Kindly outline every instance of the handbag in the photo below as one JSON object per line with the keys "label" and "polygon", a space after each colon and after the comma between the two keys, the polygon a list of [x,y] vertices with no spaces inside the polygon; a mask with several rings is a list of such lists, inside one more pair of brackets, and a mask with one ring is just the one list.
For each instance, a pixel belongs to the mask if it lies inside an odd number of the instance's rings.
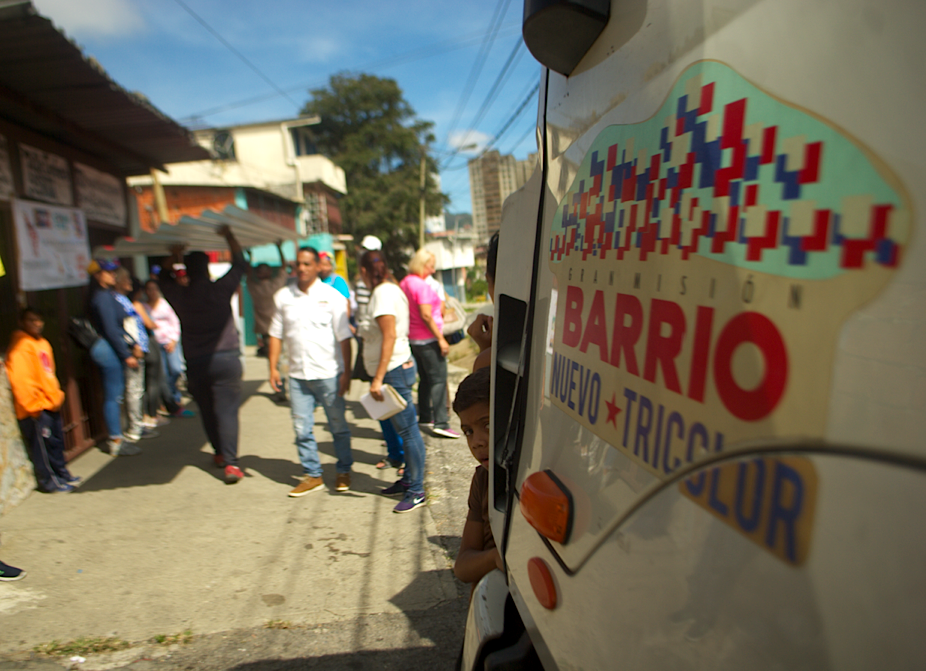
{"label": "handbag", "polygon": [[70,317],[67,329],[67,333],[78,345],[89,351],[100,337],[91,323],[86,317]]}
{"label": "handbag", "polygon": [[357,354],[353,368],[351,378],[365,382],[371,382],[373,378],[366,371],[363,361],[363,340],[358,338],[357,340],[358,348]]}
{"label": "handbag", "polygon": [[452,296],[448,296],[445,301],[445,308],[444,325],[442,331],[446,341],[451,345],[457,344],[464,339],[466,335],[464,329],[466,315],[465,310],[459,300]]}

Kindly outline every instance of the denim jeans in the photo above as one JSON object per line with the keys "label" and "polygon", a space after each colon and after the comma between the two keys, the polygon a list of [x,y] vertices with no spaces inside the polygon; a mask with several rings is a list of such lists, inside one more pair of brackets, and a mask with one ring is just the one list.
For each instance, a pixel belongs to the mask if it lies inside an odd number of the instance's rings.
{"label": "denim jeans", "polygon": [[345,416],[345,401],[338,393],[338,376],[323,380],[304,380],[290,377],[290,394],[291,412],[299,457],[305,474],[314,477],[320,477],[322,473],[317,444],[314,434],[314,410],[318,404],[324,408],[327,417],[329,430],[333,437],[337,461],[336,468],[338,473],[350,473],[353,462],[350,431]]}
{"label": "denim jeans", "polygon": [[396,431],[390,419],[380,421],[381,428],[384,439],[387,445],[387,455],[388,459],[395,463],[402,463],[404,459],[403,441]]}
{"label": "denim jeans", "polygon": [[239,352],[235,350],[226,350],[192,359],[187,362],[189,391],[199,407],[203,425],[215,453],[222,456],[226,465],[238,466],[239,409],[241,398],[241,388],[242,368]]}
{"label": "denim jeans", "polygon": [[448,371],[446,359],[441,353],[439,344],[435,341],[424,345],[411,345],[412,353],[419,371],[420,378],[418,392],[420,419],[422,423],[434,422],[434,428],[449,429],[449,415],[446,404],[447,398],[447,383]]}
{"label": "denim jeans", "polygon": [[181,395],[177,388],[177,382],[183,371],[184,365],[181,346],[179,342],[177,342],[173,351],[168,353],[163,345],[159,345],[163,370],[167,378],[167,384],[174,403],[181,404]]}
{"label": "denim jeans", "polygon": [[394,427],[403,440],[406,468],[402,481],[409,487],[408,491],[414,494],[424,493],[425,446],[417,424],[417,414],[412,397],[411,388],[416,379],[417,373],[416,367],[413,362],[408,368],[399,366],[387,372],[384,378],[384,383],[392,386],[406,401],[407,405],[405,409],[391,418]]}
{"label": "denim jeans", "polygon": [[99,338],[90,349],[90,356],[100,371],[103,385],[104,398],[103,405],[104,418],[110,438],[122,438],[121,417],[121,408],[124,392],[124,381],[123,364],[117,356],[111,345],[104,338]]}

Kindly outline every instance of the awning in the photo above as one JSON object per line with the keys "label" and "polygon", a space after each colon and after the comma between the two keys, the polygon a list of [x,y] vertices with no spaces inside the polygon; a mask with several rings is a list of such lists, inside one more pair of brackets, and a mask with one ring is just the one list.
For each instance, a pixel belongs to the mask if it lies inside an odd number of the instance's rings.
{"label": "awning", "polygon": [[227,249],[226,242],[216,233],[220,226],[228,225],[243,248],[269,244],[281,240],[299,240],[301,236],[295,231],[286,228],[245,210],[229,205],[222,212],[204,211],[199,217],[183,216],[177,224],[164,224],[154,233],[143,232],[136,238],[121,237],[112,245],[99,246],[93,250],[94,257],[124,257],[136,255],[153,256],[166,256],[170,254],[170,248],[179,244],[184,246],[186,251],[214,251]]}
{"label": "awning", "polygon": [[141,94],[129,92],[114,82],[92,57],[87,56],[47,19],[37,14],[35,7],[27,0],[0,0],[0,117],[100,157],[123,175],[147,175],[152,167],[164,168],[167,163],[209,159],[209,153],[194,142],[188,130],[157,109]]}

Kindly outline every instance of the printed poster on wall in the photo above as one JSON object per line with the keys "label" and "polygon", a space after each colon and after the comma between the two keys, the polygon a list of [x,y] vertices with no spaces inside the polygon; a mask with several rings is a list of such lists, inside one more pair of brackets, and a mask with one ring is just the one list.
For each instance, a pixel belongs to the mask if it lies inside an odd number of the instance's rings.
{"label": "printed poster on wall", "polygon": [[75,178],[77,193],[77,203],[89,220],[123,226],[126,220],[126,204],[124,188],[124,182],[111,174],[105,173],[83,164],[74,162]]}
{"label": "printed poster on wall", "polygon": [[87,281],[86,269],[90,261],[85,215],[80,209],[66,208],[13,199],[13,212],[16,234],[21,288],[24,292],[84,285]]}
{"label": "printed poster on wall", "polygon": [[71,187],[70,173],[66,159],[60,156],[40,150],[25,144],[19,144],[25,195],[30,198],[67,206],[73,205],[73,197]]}
{"label": "printed poster on wall", "polygon": [[0,134],[0,199],[6,199],[10,197],[14,194],[14,188],[13,175],[9,155],[7,138]]}

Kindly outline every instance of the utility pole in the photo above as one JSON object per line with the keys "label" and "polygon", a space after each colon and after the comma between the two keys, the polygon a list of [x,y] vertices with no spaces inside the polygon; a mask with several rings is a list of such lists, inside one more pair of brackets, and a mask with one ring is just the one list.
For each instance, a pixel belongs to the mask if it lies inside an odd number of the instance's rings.
{"label": "utility pole", "polygon": [[427,148],[426,145],[422,147],[422,152],[420,166],[420,196],[419,219],[419,249],[424,247],[425,241],[425,211],[426,189],[426,156]]}

